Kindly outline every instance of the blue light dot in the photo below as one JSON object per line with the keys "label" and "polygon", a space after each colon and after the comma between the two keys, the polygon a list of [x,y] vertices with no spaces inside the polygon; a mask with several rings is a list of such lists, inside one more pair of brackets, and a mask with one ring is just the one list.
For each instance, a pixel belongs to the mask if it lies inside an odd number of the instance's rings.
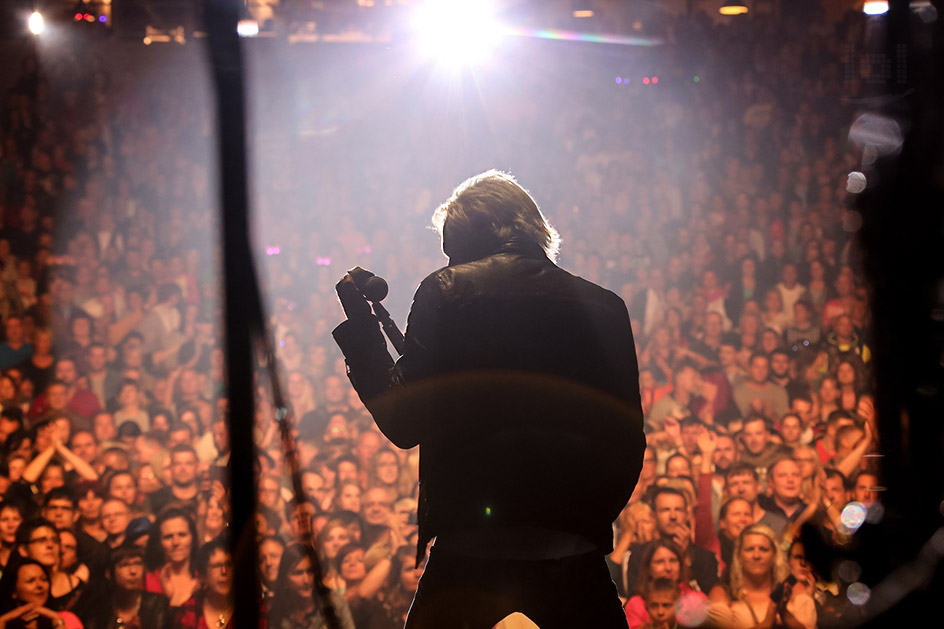
{"label": "blue light dot", "polygon": [[622,78],[618,76],[615,79],[615,83],[617,84],[621,84],[622,82]]}
{"label": "blue light dot", "polygon": [[99,21],[102,23],[104,23],[107,21],[107,17],[104,15],[103,15],[99,17]]}

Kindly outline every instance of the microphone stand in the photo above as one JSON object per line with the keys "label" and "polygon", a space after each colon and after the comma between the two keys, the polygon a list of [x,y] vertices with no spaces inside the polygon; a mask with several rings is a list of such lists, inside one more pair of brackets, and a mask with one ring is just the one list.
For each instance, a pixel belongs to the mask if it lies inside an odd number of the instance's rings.
{"label": "microphone stand", "polygon": [[371,301],[373,312],[380,322],[383,330],[391,342],[392,345],[399,355],[403,354],[405,342],[403,333],[399,329],[384,306],[381,305],[380,300],[375,301]]}

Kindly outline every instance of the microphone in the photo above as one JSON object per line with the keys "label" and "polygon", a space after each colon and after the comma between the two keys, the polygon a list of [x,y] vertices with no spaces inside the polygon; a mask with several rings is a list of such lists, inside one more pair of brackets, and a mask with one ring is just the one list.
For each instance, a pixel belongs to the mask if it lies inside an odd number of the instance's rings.
{"label": "microphone", "polygon": [[402,356],[405,342],[403,334],[392,319],[389,313],[380,303],[388,294],[388,285],[385,279],[359,268],[350,272],[356,286],[371,304],[374,313],[380,321],[382,328],[396,351]]}
{"label": "microphone", "polygon": [[366,280],[362,288],[362,293],[367,300],[374,303],[382,301],[388,294],[388,283],[382,278],[375,275]]}

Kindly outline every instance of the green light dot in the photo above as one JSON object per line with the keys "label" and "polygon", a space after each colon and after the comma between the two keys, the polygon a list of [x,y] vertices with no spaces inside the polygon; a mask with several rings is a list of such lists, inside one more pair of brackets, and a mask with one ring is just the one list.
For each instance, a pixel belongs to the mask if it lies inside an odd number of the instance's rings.
{"label": "green light dot", "polygon": [[697,75],[693,77],[693,82],[697,83],[700,82],[700,76]]}
{"label": "green light dot", "polygon": [[485,509],[485,515],[488,516],[486,517],[491,516],[492,511],[491,507],[487,506]]}

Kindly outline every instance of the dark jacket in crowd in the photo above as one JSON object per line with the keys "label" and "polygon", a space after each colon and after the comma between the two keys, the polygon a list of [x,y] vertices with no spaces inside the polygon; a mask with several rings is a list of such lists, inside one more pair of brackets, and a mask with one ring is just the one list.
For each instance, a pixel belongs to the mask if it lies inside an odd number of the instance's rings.
{"label": "dark jacket in crowd", "polygon": [[421,444],[420,475],[420,553],[432,537],[453,531],[514,526],[531,526],[577,534],[607,553],[612,549],[611,524],[626,503],[637,481],[645,445],[634,343],[626,306],[618,296],[559,268],[536,246],[513,242],[482,259],[441,269],[420,283],[410,312],[403,356],[393,365],[375,319],[345,321],[333,333],[347,360],[352,383],[385,435],[401,449]]}
{"label": "dark jacket in crowd", "polygon": [[[168,600],[165,596],[151,592],[141,591],[141,604],[139,609],[138,616],[140,622],[139,629],[171,629],[171,617]],[[87,615],[84,624],[86,629],[115,629],[117,613],[109,599],[101,603],[95,613]]]}

